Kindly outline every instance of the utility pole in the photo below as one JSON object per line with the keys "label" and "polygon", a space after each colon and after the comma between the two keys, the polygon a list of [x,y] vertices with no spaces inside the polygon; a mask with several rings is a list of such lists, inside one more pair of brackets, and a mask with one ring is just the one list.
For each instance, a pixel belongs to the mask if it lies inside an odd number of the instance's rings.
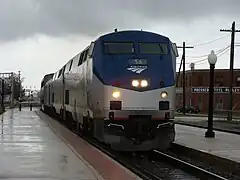
{"label": "utility pole", "polygon": [[234,62],[234,52],[235,38],[235,34],[236,32],[240,32],[240,30],[236,30],[235,27],[235,21],[233,21],[232,26],[232,28],[230,29],[220,29],[221,32],[231,32],[231,41],[230,58],[230,72],[229,70],[230,76],[229,93],[229,101],[228,114],[228,118],[227,116],[228,121],[231,121],[232,119],[232,110],[233,98],[232,94],[234,93],[232,92],[233,86],[233,78]]}
{"label": "utility pole", "polygon": [[[176,86],[178,86],[179,79],[181,71],[181,69],[183,61],[183,56],[182,56],[179,68],[178,73],[178,74],[176,82]],[[180,84],[180,86],[181,86],[181,85]]]}
{"label": "utility pole", "polygon": [[185,58],[186,60],[185,55],[186,57],[185,49],[188,48],[195,48],[192,46],[186,46],[186,44],[187,43],[183,42],[183,46],[179,46],[176,48],[182,48],[183,50],[182,60],[183,62],[183,76],[182,74],[183,82],[183,114],[185,115],[186,98],[186,93],[185,89],[186,85],[185,84],[185,63],[186,65]]}

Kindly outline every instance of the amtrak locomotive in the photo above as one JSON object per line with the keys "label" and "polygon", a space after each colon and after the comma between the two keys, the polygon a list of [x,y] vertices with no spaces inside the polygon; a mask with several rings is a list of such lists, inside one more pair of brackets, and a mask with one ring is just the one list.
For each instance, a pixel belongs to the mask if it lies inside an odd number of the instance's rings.
{"label": "amtrak locomotive", "polygon": [[103,35],[93,42],[81,52],[67,62],[63,67],[53,74],[46,75],[42,81],[41,100],[43,110],[48,112],[52,111],[60,117],[60,119],[83,135],[91,136],[102,142],[111,146],[114,150],[125,151],[148,151],[154,149],[164,149],[168,148],[175,138],[174,116],[175,104],[175,82],[176,58],[178,55],[176,44],[171,42],[168,37],[160,35],[155,33],[143,31],[116,31]]}

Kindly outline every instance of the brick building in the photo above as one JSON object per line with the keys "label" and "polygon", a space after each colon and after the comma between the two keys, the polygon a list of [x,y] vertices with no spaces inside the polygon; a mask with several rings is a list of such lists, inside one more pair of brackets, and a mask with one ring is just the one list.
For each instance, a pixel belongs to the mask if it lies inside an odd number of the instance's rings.
{"label": "brick building", "polygon": [[[208,96],[209,78],[210,72],[209,74],[209,69],[196,69],[192,68],[191,70],[186,71],[185,75],[186,99],[186,105],[192,105],[200,107],[201,112],[206,113],[208,110]],[[215,85],[214,100],[214,110],[224,110],[228,109],[229,97],[229,86],[230,74],[229,69],[215,69],[215,76],[214,81]],[[233,90],[233,110],[240,111],[240,69],[234,69]],[[180,107],[182,104],[182,84],[183,80],[182,75],[181,71],[178,79],[176,96],[176,107]],[[179,73],[177,73],[177,77],[178,75]]]}

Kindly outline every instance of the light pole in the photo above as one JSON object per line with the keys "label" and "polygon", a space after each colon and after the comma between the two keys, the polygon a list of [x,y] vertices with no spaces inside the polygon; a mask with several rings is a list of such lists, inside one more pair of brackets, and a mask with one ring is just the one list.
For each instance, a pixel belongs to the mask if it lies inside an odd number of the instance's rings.
{"label": "light pole", "polygon": [[205,134],[205,137],[208,138],[214,138],[215,136],[215,134],[213,130],[213,104],[214,88],[214,73],[215,65],[217,61],[217,57],[213,50],[212,50],[210,55],[208,55],[208,61],[210,65],[210,74],[209,95],[209,101],[208,118],[208,129]]}

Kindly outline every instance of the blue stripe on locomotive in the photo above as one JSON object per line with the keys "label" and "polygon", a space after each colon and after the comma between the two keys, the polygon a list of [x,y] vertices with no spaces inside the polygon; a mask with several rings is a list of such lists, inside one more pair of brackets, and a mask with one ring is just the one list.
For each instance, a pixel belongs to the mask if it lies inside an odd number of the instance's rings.
{"label": "blue stripe on locomotive", "polygon": [[[174,86],[175,82],[175,68],[176,58],[172,50],[171,41],[166,37],[154,33],[142,31],[122,31],[120,32],[116,32],[101,36],[95,43],[93,54],[93,72],[99,79],[103,84],[108,85],[112,85],[118,83],[121,88],[136,90],[136,88],[133,88],[131,84],[132,79],[140,78],[141,79],[150,79],[149,85],[144,91],[156,89],[160,88],[160,81],[164,81],[164,87]],[[168,50],[168,55],[147,55],[137,53],[133,54],[117,54],[119,55],[111,54],[104,54],[103,43],[105,42],[133,42],[135,49],[139,41],[140,42],[159,43],[163,43],[167,44]],[[129,59],[148,59],[148,65],[146,70],[139,74],[137,74],[131,71],[127,70],[129,61]]]}

